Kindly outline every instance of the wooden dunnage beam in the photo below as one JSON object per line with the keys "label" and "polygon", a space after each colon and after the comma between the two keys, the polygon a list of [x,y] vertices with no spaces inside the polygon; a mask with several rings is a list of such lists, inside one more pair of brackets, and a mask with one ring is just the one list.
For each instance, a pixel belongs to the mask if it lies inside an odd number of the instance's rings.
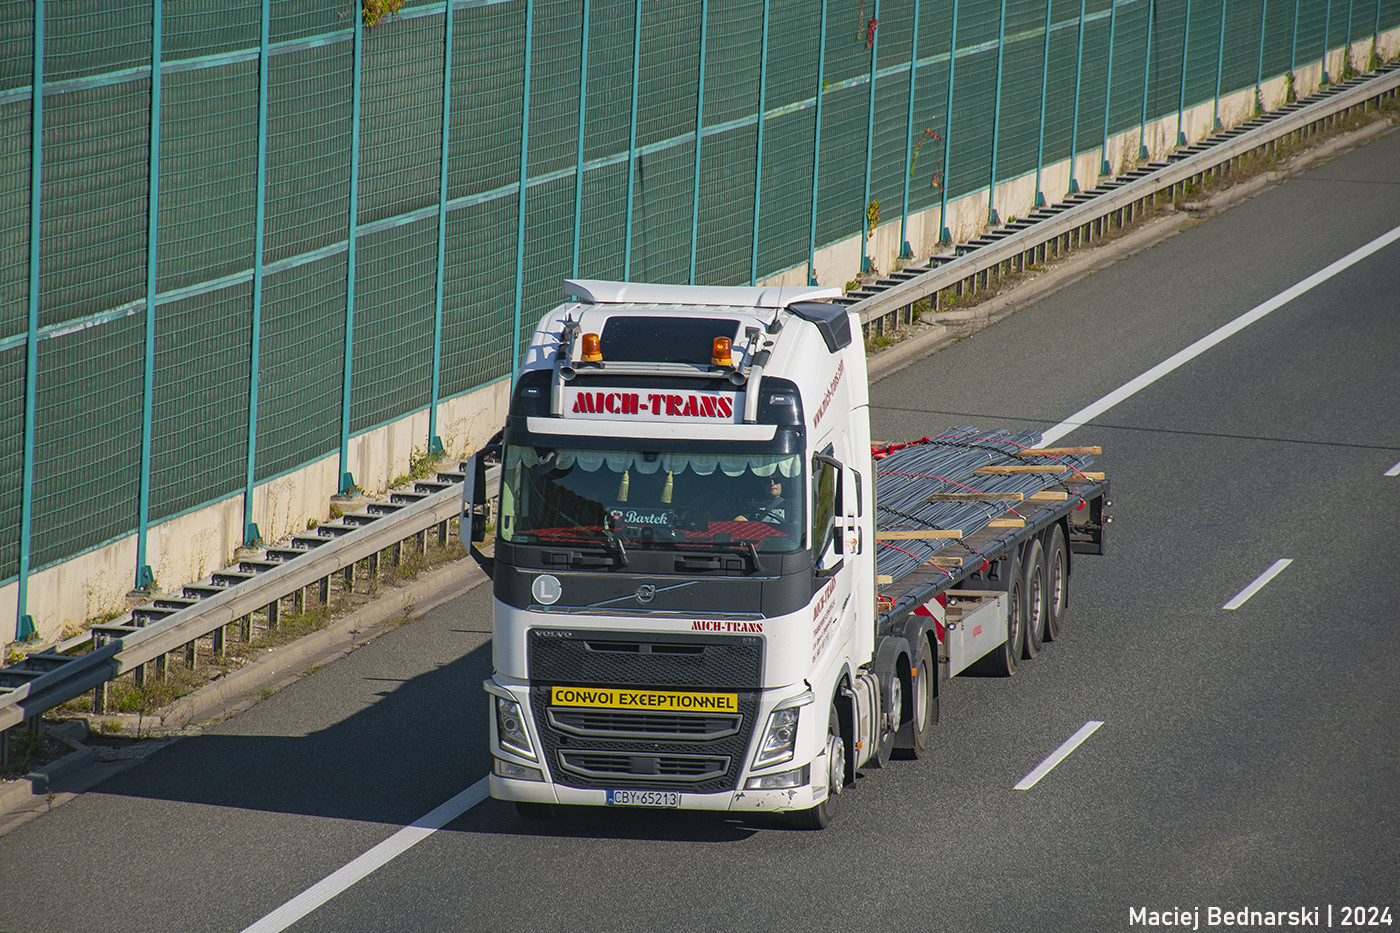
{"label": "wooden dunnage beam", "polygon": [[990,465],[979,468],[975,472],[979,474],[1012,475],[1023,474],[1061,474],[1067,472],[1070,468],[1063,464],[1053,464],[1051,465],[1018,465],[1000,466]]}
{"label": "wooden dunnage beam", "polygon": [[1102,448],[1098,446],[1088,446],[1086,447],[1065,447],[1055,448],[1025,449],[1017,452],[1016,456],[1021,457],[1044,456],[1074,456],[1078,455],[1089,456],[1097,456],[1102,454]]}
{"label": "wooden dunnage beam", "polygon": [[962,530],[924,529],[912,529],[910,530],[894,530],[877,532],[876,536],[877,540],[911,540],[934,539],[957,539],[964,536]]}

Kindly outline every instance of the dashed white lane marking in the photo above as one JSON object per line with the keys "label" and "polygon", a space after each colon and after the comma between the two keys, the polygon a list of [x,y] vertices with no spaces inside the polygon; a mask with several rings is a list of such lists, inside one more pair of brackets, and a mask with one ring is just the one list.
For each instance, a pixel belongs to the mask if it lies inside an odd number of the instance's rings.
{"label": "dashed white lane marking", "polygon": [[1276,561],[1260,576],[1223,606],[1224,610],[1233,610],[1239,608],[1283,570],[1292,563],[1292,559],[1281,559]]}
{"label": "dashed white lane marking", "polygon": [[1376,252],[1400,239],[1400,227],[1396,227],[1299,282],[1192,344],[1156,366],[1138,376],[1051,428],[1044,434],[1042,444],[1049,446],[1075,429],[1089,423],[1115,406],[1186,363],[1301,295],[1323,283]]}
{"label": "dashed white lane marking", "polygon": [[1398,462],[1385,473],[1384,476],[1391,477],[1400,476],[1400,462]]}
{"label": "dashed white lane marking", "polygon": [[484,777],[410,825],[405,827],[244,929],[243,933],[279,933],[359,881],[440,829],[488,797],[488,778]]}
{"label": "dashed white lane marking", "polygon": [[1013,789],[1019,790],[1027,790],[1031,788],[1104,724],[1102,721],[1089,721],[1068,739],[1039,765],[1022,779]]}

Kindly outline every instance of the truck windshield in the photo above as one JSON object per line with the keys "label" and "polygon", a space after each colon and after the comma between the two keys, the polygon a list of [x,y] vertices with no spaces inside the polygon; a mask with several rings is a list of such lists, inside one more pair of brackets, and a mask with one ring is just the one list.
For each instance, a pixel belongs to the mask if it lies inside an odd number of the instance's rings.
{"label": "truck windshield", "polygon": [[709,550],[741,548],[769,552],[792,552],[804,548],[804,507],[801,458],[797,455],[719,455],[696,452],[651,452],[624,450],[592,450],[511,446],[506,450],[500,496],[500,536],[505,541],[520,544],[612,545],[619,541],[629,547]]}

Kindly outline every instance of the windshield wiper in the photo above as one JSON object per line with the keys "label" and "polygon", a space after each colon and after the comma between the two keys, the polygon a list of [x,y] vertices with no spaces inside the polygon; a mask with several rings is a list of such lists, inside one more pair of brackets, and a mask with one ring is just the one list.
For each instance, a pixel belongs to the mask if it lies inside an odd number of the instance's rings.
{"label": "windshield wiper", "polygon": [[622,567],[628,566],[629,561],[627,553],[621,537],[612,531],[607,533],[607,545],[609,550],[615,554],[617,561],[617,566]]}

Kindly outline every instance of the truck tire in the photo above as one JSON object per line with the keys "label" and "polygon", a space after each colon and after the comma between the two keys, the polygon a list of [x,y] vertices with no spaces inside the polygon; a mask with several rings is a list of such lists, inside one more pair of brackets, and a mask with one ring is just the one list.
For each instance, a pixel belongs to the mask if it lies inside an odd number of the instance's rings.
{"label": "truck tire", "polygon": [[840,718],[834,702],[829,711],[827,756],[828,776],[828,793],[826,799],[817,805],[803,810],[789,811],[784,814],[786,826],[799,830],[822,830],[829,826],[836,812],[836,799],[844,785],[847,771],[845,747],[841,732]]}
{"label": "truck tire", "polygon": [[1026,618],[1024,576],[1018,563],[1010,572],[1010,588],[1008,592],[1008,609],[1005,620],[1007,635],[1005,642],[988,653],[972,665],[971,669],[974,673],[985,676],[1008,677],[1015,674],[1022,651]]}
{"label": "truck tire", "polygon": [[1025,613],[1022,659],[1033,659],[1038,655],[1043,643],[1047,626],[1046,569],[1042,544],[1038,538],[1030,542],[1025,551],[1021,565]]}
{"label": "truck tire", "polygon": [[938,696],[936,690],[936,678],[933,662],[933,649],[926,641],[908,693],[910,718],[901,726],[895,740],[895,750],[899,758],[918,759],[926,756],[933,725],[937,720]]}
{"label": "truck tire", "polygon": [[1061,525],[1055,524],[1047,534],[1045,550],[1046,578],[1046,600],[1047,604],[1045,642],[1051,642],[1062,638],[1068,601],[1068,553],[1064,531]]}

